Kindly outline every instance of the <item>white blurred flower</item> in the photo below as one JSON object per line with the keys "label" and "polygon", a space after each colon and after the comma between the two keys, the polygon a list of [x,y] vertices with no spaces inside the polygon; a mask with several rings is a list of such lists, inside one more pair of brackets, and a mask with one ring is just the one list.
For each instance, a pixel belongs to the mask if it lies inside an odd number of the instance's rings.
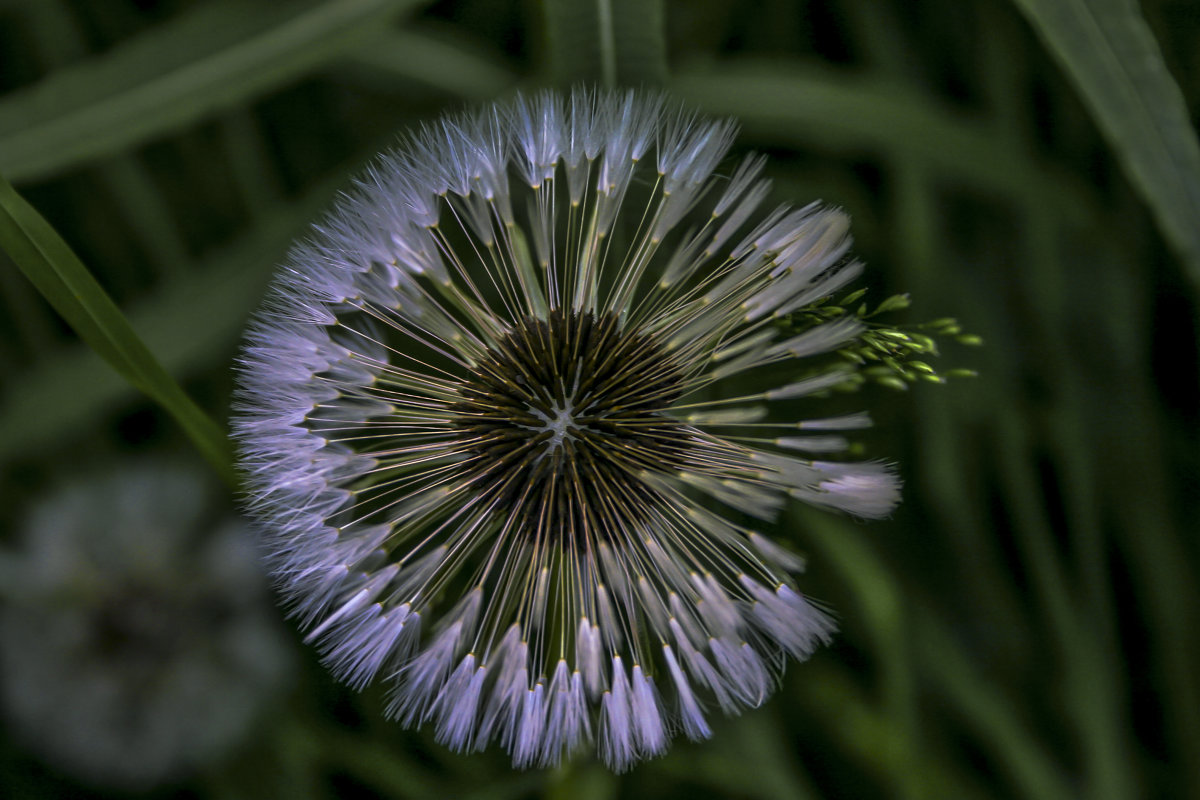
{"label": "white blurred flower", "polygon": [[248,339],[236,429],[278,583],[334,673],[355,687],[382,675],[394,686],[389,712],[407,725],[431,724],[440,740],[461,751],[501,742],[518,766],[548,765],[590,742],[616,770],[663,751],[674,731],[696,739],[710,735],[707,705],[731,714],[764,701],[789,655],[803,660],[835,627],[795,586],[799,559],[758,532],[792,498],[866,517],[885,516],[898,500],[898,481],[884,464],[837,460],[848,444],[836,433],[869,425],[865,414],[802,420],[803,399],[844,381],[846,373],[810,360],[854,341],[863,325],[847,316],[792,332],[783,320],[843,287],[862,271],[849,257],[848,217],[817,204],[758,213],[769,189],[762,157],[747,157],[725,177],[716,174],[736,131],[732,121],[697,118],[654,94],[577,91],[568,98],[551,93],[440,120],[380,160],[290,257]]}
{"label": "white blurred flower", "polygon": [[30,748],[61,769],[87,781],[140,790],[178,777],[220,756],[242,739],[268,699],[278,691],[290,667],[287,643],[275,619],[247,526],[235,518],[221,520],[213,511],[209,486],[194,474],[168,466],[146,465],[73,486],[49,497],[34,509],[18,547],[1,555],[7,578],[0,604],[0,690],[8,721]]}

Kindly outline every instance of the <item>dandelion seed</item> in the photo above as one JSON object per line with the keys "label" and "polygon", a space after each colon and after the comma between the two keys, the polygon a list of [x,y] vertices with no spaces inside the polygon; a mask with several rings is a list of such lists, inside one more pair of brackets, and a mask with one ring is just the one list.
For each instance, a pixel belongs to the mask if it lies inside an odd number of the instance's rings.
{"label": "dandelion seed", "polygon": [[842,212],[817,205],[760,212],[769,188],[756,155],[718,176],[736,129],[730,121],[697,118],[653,94],[576,91],[567,97],[548,92],[431,124],[378,161],[293,255],[251,331],[243,360],[237,434],[279,585],[334,673],[357,687],[378,676],[392,685],[391,713],[407,725],[433,724],[440,740],[462,751],[500,742],[518,766],[549,765],[590,744],[616,770],[663,751],[673,731],[704,739],[710,700],[728,714],[761,703],[774,687],[786,653],[804,659],[833,632],[833,622],[801,594],[793,577],[804,563],[744,520],[772,521],[791,498],[869,518],[886,515],[898,500],[898,481],[885,465],[832,460],[849,445],[839,433],[870,424],[863,414],[798,421],[804,399],[843,382],[846,367],[819,369],[813,359],[854,341],[863,325],[846,316],[795,333],[780,319],[842,288],[862,270],[849,256],[848,220]]}

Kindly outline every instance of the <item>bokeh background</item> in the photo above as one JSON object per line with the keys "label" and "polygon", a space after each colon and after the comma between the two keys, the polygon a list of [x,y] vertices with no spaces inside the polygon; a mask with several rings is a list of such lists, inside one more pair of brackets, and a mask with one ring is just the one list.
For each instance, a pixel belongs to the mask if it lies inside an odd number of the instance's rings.
{"label": "bokeh background", "polygon": [[[661,85],[703,110],[741,118],[740,148],[768,152],[776,200],[821,200],[847,208],[873,300],[908,291],[914,303],[896,322],[955,317],[984,347],[945,346],[938,368],[975,368],[979,377],[897,391],[869,386],[856,399],[876,417],[868,453],[898,461],[906,501],[890,520],[870,524],[795,508],[778,533],[810,558],[805,588],[838,610],[842,631],[834,645],[792,669],[765,707],[717,724],[711,742],[676,742],[667,755],[617,777],[586,759],[565,770],[514,772],[503,752],[463,758],[383,719],[378,692],[354,693],[332,682],[276,611],[295,666],[259,699],[254,721],[219,754],[154,783],[132,786],[72,772],[8,721],[0,721],[0,797],[312,798],[1075,798],[1200,797],[1200,632],[1196,536],[1200,505],[1196,304],[1200,278],[1200,157],[1193,120],[1200,105],[1200,3],[1184,0],[726,0],[303,0],[0,0],[0,171],[70,244],[172,375],[215,419],[227,420],[239,334],[287,246],[363,164],[404,130],[447,110],[532,88],[611,78],[628,85]],[[0,251],[0,605],[15,603],[23,533],[36,506],[60,488],[158,457],[207,468],[175,423],[92,353]],[[213,519],[237,512],[229,491],[212,493]]]}

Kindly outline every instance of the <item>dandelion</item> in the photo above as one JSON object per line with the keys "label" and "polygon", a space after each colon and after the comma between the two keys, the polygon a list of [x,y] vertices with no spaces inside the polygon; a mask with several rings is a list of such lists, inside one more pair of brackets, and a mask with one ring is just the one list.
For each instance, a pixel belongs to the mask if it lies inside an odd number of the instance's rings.
{"label": "dandelion", "polygon": [[286,640],[274,615],[247,524],[233,517],[221,524],[207,503],[208,487],[194,474],[171,466],[145,465],[72,486],[47,497],[32,513],[18,548],[0,555],[4,575],[0,621],[0,694],[11,728],[46,761],[85,781],[141,791],[180,777],[219,758],[246,737],[253,722],[285,680],[291,662]]}
{"label": "dandelion", "polygon": [[864,414],[800,420],[803,399],[842,383],[849,374],[812,360],[856,340],[863,324],[847,315],[798,329],[783,322],[857,278],[845,213],[816,205],[759,212],[770,188],[757,155],[718,175],[736,130],[732,121],[699,118],[650,93],[576,91],[567,98],[550,92],[432,123],[374,164],[291,257],[251,332],[242,365],[237,435],[277,582],[334,674],[356,688],[380,677],[391,684],[389,714],[408,726],[431,725],[439,741],[464,752],[500,742],[518,767],[545,766],[590,745],[617,771],[663,751],[676,731],[696,740],[710,736],[711,707],[732,714],[764,702],[789,656],[803,660],[831,636],[835,624],[796,587],[801,560],[760,532],[792,498],[863,517],[885,516],[898,500],[898,481],[883,463],[840,460],[845,432],[870,424]]}

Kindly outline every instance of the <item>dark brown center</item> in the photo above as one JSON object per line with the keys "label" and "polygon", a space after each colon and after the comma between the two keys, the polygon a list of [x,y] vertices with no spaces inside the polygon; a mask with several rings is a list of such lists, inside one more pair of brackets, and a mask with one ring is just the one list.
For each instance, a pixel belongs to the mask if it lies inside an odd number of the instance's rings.
{"label": "dark brown center", "polygon": [[500,516],[510,517],[523,528],[562,537],[617,538],[644,519],[647,510],[658,505],[658,492],[645,482],[645,472],[671,473],[684,466],[691,443],[687,426],[663,413],[681,395],[683,372],[650,334],[621,329],[616,316],[552,312],[547,320],[525,318],[484,357],[472,379],[460,387],[461,401],[453,406],[455,427],[461,432],[463,445],[472,454],[467,479],[484,492]]}

